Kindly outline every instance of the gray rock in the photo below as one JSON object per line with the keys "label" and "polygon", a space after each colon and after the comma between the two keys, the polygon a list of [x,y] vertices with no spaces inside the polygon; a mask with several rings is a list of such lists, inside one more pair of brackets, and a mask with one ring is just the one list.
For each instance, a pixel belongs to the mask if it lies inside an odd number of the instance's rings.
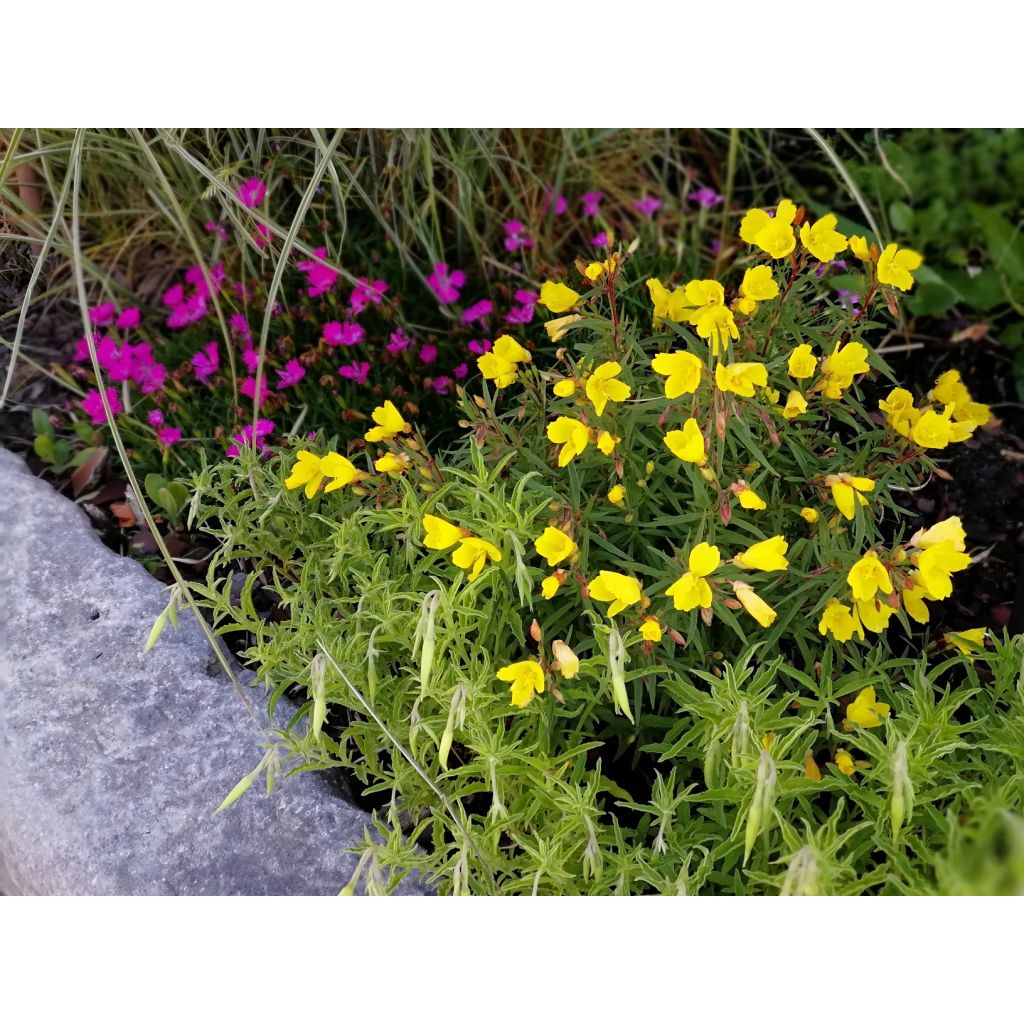
{"label": "gray rock", "polygon": [[[166,590],[138,564],[106,549],[94,534],[83,511],[32,475],[19,459],[0,448],[0,892],[20,894],[336,894],[348,881],[358,858],[343,851],[359,843],[371,822],[367,814],[342,802],[316,772],[279,780],[271,797],[260,779],[232,808],[213,816],[223,798],[260,760],[264,738],[261,690],[247,690],[261,721],[251,719],[193,617],[185,613],[148,654],[141,654],[151,625],[166,603]],[[408,878],[398,891],[419,894],[423,887]]]}

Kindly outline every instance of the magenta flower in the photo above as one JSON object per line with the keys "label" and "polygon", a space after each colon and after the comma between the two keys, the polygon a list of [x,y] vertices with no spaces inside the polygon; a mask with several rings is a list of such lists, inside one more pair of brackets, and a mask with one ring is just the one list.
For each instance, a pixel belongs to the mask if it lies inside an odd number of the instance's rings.
{"label": "magenta flower", "polygon": [[454,368],[453,375],[456,379],[461,380],[466,378],[468,374],[468,366],[466,363],[462,363]]}
{"label": "magenta flower", "polygon": [[599,215],[600,205],[604,197],[604,193],[600,191],[592,191],[583,194],[581,198],[584,215],[590,217],[596,217]]}
{"label": "magenta flower", "polygon": [[425,344],[420,347],[419,354],[420,361],[425,365],[431,365],[436,361],[438,353],[437,347],[432,344]]}
{"label": "magenta flower", "polygon": [[201,384],[209,385],[210,380],[219,368],[219,352],[217,342],[213,341],[207,344],[200,350],[193,354],[191,361],[197,379]]}
{"label": "magenta flower", "polygon": [[206,231],[217,236],[222,243],[226,243],[228,239],[228,230],[225,224],[212,221],[205,222],[204,227]]}
{"label": "magenta flower", "polygon": [[205,297],[194,295],[172,309],[171,313],[167,319],[166,324],[169,328],[176,329],[185,327],[200,320],[205,316],[207,311]]}
{"label": "magenta flower", "polygon": [[175,307],[181,305],[185,300],[185,294],[183,285],[177,283],[162,295],[162,300],[165,305]]}
{"label": "magenta flower", "polygon": [[250,209],[261,205],[266,195],[266,185],[257,178],[253,177],[243,182],[237,187],[236,194],[243,205]]}
{"label": "magenta flower", "polygon": [[306,373],[304,367],[300,364],[298,360],[293,358],[288,360],[284,368],[276,371],[278,375],[278,380],[277,389],[282,390],[297,385],[304,377]]}
{"label": "magenta flower", "polygon": [[535,306],[539,297],[536,293],[523,289],[518,289],[515,294],[515,299],[520,304],[509,311],[505,318],[507,324],[522,325],[530,323],[533,319],[535,314]]}
{"label": "magenta flower", "polygon": [[246,342],[251,344],[252,339],[250,327],[244,314],[240,313],[233,313],[229,319],[229,326],[232,332]]}
{"label": "magenta flower", "polygon": [[328,255],[326,247],[319,247],[313,250],[313,255],[317,259],[300,261],[297,266],[306,274],[308,286],[307,296],[313,298],[325,293],[331,289],[340,275],[339,272],[321,262],[327,259]]}
{"label": "magenta flower", "polygon": [[93,326],[101,327],[110,326],[114,321],[117,311],[114,303],[108,302],[96,306],[89,309],[88,313],[89,319]]}
{"label": "magenta flower", "polygon": [[652,196],[646,195],[644,197],[633,202],[633,209],[647,218],[652,219],[654,215],[663,205],[662,200]]}
{"label": "magenta flower", "polygon": [[389,287],[385,281],[379,280],[371,281],[365,278],[358,278],[357,283],[351,292],[349,304],[353,314],[357,315],[361,313],[371,304],[379,306],[382,302],[384,294],[388,291]]}
{"label": "magenta flower", "polygon": [[447,395],[450,391],[452,382],[450,378],[446,376],[441,376],[433,379],[430,383],[436,394],[441,395]]}
{"label": "magenta flower", "polygon": [[[240,386],[240,392],[248,398],[253,399],[256,394],[256,378],[253,376],[245,379]],[[266,402],[268,395],[268,387],[265,375],[260,382],[260,392],[258,405],[262,407]]]}
{"label": "magenta flower", "polygon": [[475,355],[480,356],[491,350],[493,343],[489,340],[471,340],[467,346],[468,350]]}
{"label": "magenta flower", "polygon": [[[81,406],[84,412],[88,414],[94,424],[101,424],[107,422],[101,394],[98,390],[92,388],[81,402]],[[106,390],[106,396],[113,415],[118,415],[123,409],[116,389],[109,386]]]}
{"label": "magenta flower", "polygon": [[386,347],[388,352],[396,354],[406,350],[413,344],[413,339],[403,329],[399,328],[390,334],[390,340]]}
{"label": "magenta flower", "polygon": [[323,325],[321,338],[329,346],[346,346],[350,347],[361,343],[365,337],[365,329],[358,323],[351,321],[340,322],[332,321]]}
{"label": "magenta flower", "polygon": [[149,413],[147,417],[147,422],[156,429],[164,425],[164,416],[161,410],[157,408],[153,408]]}
{"label": "magenta flower", "polygon": [[504,223],[505,234],[504,245],[507,251],[514,252],[524,248],[533,248],[535,244],[526,232],[526,225],[519,221],[514,220]]}
{"label": "magenta flower", "polygon": [[708,187],[702,187],[688,194],[689,200],[698,204],[706,209],[711,209],[722,203],[723,197],[714,190]]}
{"label": "magenta flower", "polygon": [[182,434],[181,428],[177,427],[164,427],[157,431],[157,440],[161,445],[168,446],[181,440]]}
{"label": "magenta flower", "polygon": [[361,385],[366,383],[371,366],[369,362],[354,362],[348,365],[341,366],[338,371],[340,376]]}
{"label": "magenta flower", "polygon": [[541,207],[542,213],[546,214],[549,209],[553,207],[553,212],[555,216],[561,216],[568,210],[568,202],[565,197],[555,191],[553,187],[548,187],[545,192],[545,197]]}
{"label": "magenta flower", "polygon": [[247,372],[252,375],[256,373],[259,363],[259,351],[250,345],[243,350],[242,355],[246,368]]}
{"label": "magenta flower", "polygon": [[591,239],[591,244],[598,248],[606,248],[610,245],[611,239],[607,231],[601,231]]}
{"label": "magenta flower", "polygon": [[87,338],[83,336],[76,341],[74,352],[72,358],[72,362],[83,362],[89,360],[90,356]]}
{"label": "magenta flower", "polygon": [[133,378],[139,386],[143,394],[148,394],[156,391],[163,387],[166,375],[166,365],[154,362],[138,367],[133,374]]}
{"label": "magenta flower", "polygon": [[261,250],[265,248],[272,237],[272,232],[266,224],[258,224],[256,228],[256,233],[252,239],[256,247]]}
{"label": "magenta flower", "polygon": [[253,424],[248,424],[238,433],[233,436],[233,444],[228,447],[226,454],[231,457],[238,457],[241,447],[252,445],[262,452],[267,448],[266,440],[273,432],[275,428],[274,422],[266,419],[258,419],[254,429]]}
{"label": "magenta flower", "polygon": [[461,318],[462,322],[468,324],[477,321],[483,321],[490,315],[493,309],[493,302],[488,299],[482,299],[464,310]]}
{"label": "magenta flower", "polygon": [[188,269],[184,275],[187,282],[193,286],[196,296],[204,298],[211,296],[211,285],[213,294],[219,294],[226,277],[226,272],[222,263],[210,267],[208,271],[210,285],[204,276],[202,267],[197,265]]}
{"label": "magenta flower", "polygon": [[121,312],[116,321],[116,327],[122,330],[129,330],[138,328],[141,322],[141,312],[139,308],[135,307],[129,307]]}
{"label": "magenta flower", "polygon": [[98,361],[103,368],[109,372],[116,372],[116,367],[120,360],[120,350],[116,341],[108,336],[101,336],[94,339]]}
{"label": "magenta flower", "polygon": [[466,284],[466,274],[460,269],[449,271],[447,263],[440,262],[433,265],[431,274],[427,279],[427,283],[442,305],[447,305],[458,301],[461,288]]}

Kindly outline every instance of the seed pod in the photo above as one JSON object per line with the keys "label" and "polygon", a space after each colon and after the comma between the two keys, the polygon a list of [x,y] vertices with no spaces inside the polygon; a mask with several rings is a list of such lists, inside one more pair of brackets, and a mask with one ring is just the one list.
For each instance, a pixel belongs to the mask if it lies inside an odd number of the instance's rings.
{"label": "seed pod", "polygon": [[898,835],[905,822],[909,822],[912,818],[915,795],[914,787],[909,775],[905,740],[897,744],[892,763],[892,789],[890,815],[893,838]]}
{"label": "seed pod", "polygon": [[754,844],[766,824],[770,827],[770,818],[774,805],[777,773],[775,763],[767,751],[761,748],[753,799],[748,815],[745,837],[743,864],[746,864]]}
{"label": "seed pod", "polygon": [[608,645],[608,657],[614,703],[617,709],[623,713],[632,724],[634,721],[627,696],[624,666],[625,662],[625,649],[617,627],[612,624]]}

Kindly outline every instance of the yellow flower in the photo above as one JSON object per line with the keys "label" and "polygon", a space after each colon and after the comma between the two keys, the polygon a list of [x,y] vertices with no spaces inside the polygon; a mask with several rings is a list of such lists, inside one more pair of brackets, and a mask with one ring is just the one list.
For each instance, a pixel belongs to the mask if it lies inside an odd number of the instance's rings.
{"label": "yellow flower", "polygon": [[967,388],[962,382],[959,371],[954,369],[945,372],[936,381],[934,388],[929,393],[929,397],[945,406],[953,406],[952,418],[959,422],[971,422],[978,426],[984,426],[992,416],[990,406],[980,403],[974,402]]}
{"label": "yellow flower", "polygon": [[929,622],[930,614],[926,601],[935,597],[928,591],[921,580],[919,572],[912,572],[908,578],[909,582],[902,592],[902,598],[905,611],[915,621],[923,624]]}
{"label": "yellow flower", "polygon": [[637,603],[642,599],[642,591],[639,582],[634,578],[615,572],[604,570],[588,585],[589,594],[592,599],[603,602],[611,602],[606,614],[612,617],[625,608]]}
{"label": "yellow flower", "polygon": [[739,297],[736,303],[736,308],[741,312],[747,315],[752,314],[756,309],[758,302],[774,299],[779,293],[779,287],[773,276],[769,265],[760,265],[746,270],[739,289]]}
{"label": "yellow flower", "polygon": [[719,549],[702,541],[692,549],[688,558],[688,571],[667,589],[666,594],[673,598],[674,607],[678,610],[690,611],[697,607],[710,608],[712,603],[712,592],[704,577],[708,576],[718,568],[721,561]]}
{"label": "yellow flower", "polygon": [[855,604],[856,614],[862,626],[878,634],[887,628],[889,620],[896,611],[892,606],[874,598],[869,600],[857,600]]}
{"label": "yellow flower", "polygon": [[510,385],[518,378],[518,364],[531,362],[531,354],[510,336],[504,335],[495,340],[492,350],[479,357],[477,361],[478,367],[485,379],[493,381],[496,388],[500,389]]}
{"label": "yellow flower", "polygon": [[904,292],[910,290],[914,284],[914,279],[911,272],[919,268],[923,261],[923,257],[916,251],[909,249],[900,249],[893,243],[885,247],[879,258],[877,270],[879,283],[890,285]]}
{"label": "yellow flower", "polygon": [[741,568],[769,572],[783,570],[787,568],[789,564],[785,556],[788,549],[788,542],[780,535],[754,544],[733,558],[734,563]]}
{"label": "yellow flower", "polygon": [[878,589],[887,594],[892,593],[893,585],[886,569],[874,551],[870,551],[853,565],[847,576],[847,582],[851,588],[853,597],[859,601],[867,601],[873,598]]}
{"label": "yellow flower", "polygon": [[851,386],[854,376],[868,372],[870,368],[866,359],[868,352],[867,348],[856,341],[843,345],[838,342],[831,356],[825,359],[822,368],[826,378],[825,395],[833,400],[841,397],[843,390]]}
{"label": "yellow flower", "polygon": [[422,517],[422,524],[425,531],[424,544],[428,549],[442,551],[461,541],[466,536],[462,529],[438,517],[427,514]]}
{"label": "yellow flower", "polygon": [[739,338],[739,334],[733,314],[725,305],[707,305],[693,314],[692,321],[696,328],[698,336],[703,339],[709,341],[712,354],[718,356],[719,349],[727,346],[730,338],[734,340]]}
{"label": "yellow flower", "polygon": [[944,449],[953,439],[954,433],[952,421],[947,416],[939,414],[930,409],[923,413],[911,429],[910,436],[914,443],[923,448]]}
{"label": "yellow flower", "polygon": [[972,559],[965,553],[957,551],[952,541],[947,540],[932,545],[913,556],[922,583],[928,592],[937,600],[942,600],[950,596],[952,592],[951,574],[969,567]]}
{"label": "yellow flower", "polygon": [[853,757],[845,750],[841,748],[836,750],[835,759],[835,763],[839,771],[850,778],[855,773],[856,769]]}
{"label": "yellow flower", "polygon": [[556,342],[566,335],[575,323],[584,318],[579,314],[570,314],[565,316],[547,321],[545,327],[551,341]]}
{"label": "yellow flower", "polygon": [[624,504],[625,496],[625,489],[622,485],[618,484],[610,488],[607,494],[608,501],[614,505],[620,506]]}
{"label": "yellow flower", "polygon": [[750,510],[762,510],[767,507],[766,503],[760,495],[741,480],[734,491],[737,494],[741,507]]}
{"label": "yellow flower", "polygon": [[804,413],[808,408],[806,399],[799,391],[791,390],[788,395],[786,404],[783,410],[783,415],[787,420],[791,420]]}
{"label": "yellow flower", "polygon": [[806,222],[800,229],[800,239],[806,249],[819,260],[824,263],[831,262],[840,253],[846,249],[848,242],[847,237],[835,230],[837,219],[834,214],[828,214],[817,221],[813,226]]}
{"label": "yellow flower", "polygon": [[656,643],[662,639],[663,633],[662,628],[658,620],[653,617],[646,617],[640,628],[641,637],[649,642]]}
{"label": "yellow flower", "polygon": [[945,633],[942,638],[945,643],[954,647],[962,654],[971,657],[975,656],[984,649],[987,635],[987,628],[981,627],[963,631]]}
{"label": "yellow flower", "polygon": [[607,431],[601,431],[598,435],[596,445],[603,454],[610,456],[614,453],[616,446],[621,439]]}
{"label": "yellow flower", "polygon": [[923,549],[942,542],[947,541],[952,543],[956,551],[961,552],[965,551],[966,534],[959,516],[953,516],[937,523],[926,530],[918,530],[910,540],[909,545]]}
{"label": "yellow flower", "polygon": [[410,424],[405,421],[394,404],[390,400],[373,410],[372,419],[377,425],[365,433],[365,440],[372,443],[390,439],[403,432],[409,432],[412,428]]}
{"label": "yellow flower", "polygon": [[479,576],[486,564],[488,558],[495,562],[500,562],[502,557],[500,550],[490,543],[481,539],[473,537],[467,537],[462,539],[458,547],[452,554],[452,560],[455,565],[469,572],[469,580],[474,580]]}
{"label": "yellow flower", "polygon": [[888,717],[890,713],[890,706],[886,703],[877,701],[873,685],[860,690],[855,700],[848,705],[846,712],[847,720],[864,728],[873,728],[881,725],[882,719]]}
{"label": "yellow flower", "polygon": [[804,762],[804,773],[805,777],[813,781],[818,782],[822,781],[822,776],[820,768],[815,760],[812,752],[808,752],[805,757]]}
{"label": "yellow flower", "polygon": [[552,642],[552,653],[555,660],[555,666],[565,679],[572,679],[578,674],[580,662],[578,656],[560,638]]}
{"label": "yellow flower", "polygon": [[656,373],[665,377],[665,394],[667,399],[673,399],[695,392],[700,384],[703,368],[703,364],[697,356],[685,351],[658,353],[652,361],[652,368]]}
{"label": "yellow flower", "polygon": [[789,375],[798,380],[812,377],[817,369],[817,360],[813,354],[810,344],[800,344],[790,355],[788,362],[788,369]]}
{"label": "yellow flower", "polygon": [[631,395],[631,388],[622,381],[617,379],[622,370],[618,362],[610,361],[600,364],[587,379],[586,388],[586,393],[593,405],[598,416],[603,415],[607,402],[623,402]]}
{"label": "yellow flower", "polygon": [[854,257],[863,261],[869,261],[871,257],[870,249],[869,245],[864,237],[855,235],[849,237],[849,243],[851,251]]}
{"label": "yellow flower", "polygon": [[664,441],[669,450],[677,457],[683,461],[699,465],[707,461],[704,438],[695,419],[691,417],[686,420],[682,430],[669,431],[665,436]]}
{"label": "yellow flower", "polygon": [[849,607],[832,597],[828,602],[819,621],[818,630],[823,637],[830,632],[837,641],[848,642],[856,632],[863,640],[863,631],[855,612]]}
{"label": "yellow flower", "polygon": [[529,704],[535,693],[543,693],[545,686],[545,677],[543,669],[537,661],[527,660],[514,663],[499,669],[496,675],[499,680],[511,684],[511,704],[522,709]]}
{"label": "yellow flower", "polygon": [[554,313],[563,313],[579,303],[581,295],[564,284],[550,281],[546,281],[542,286],[540,292],[539,303]]}
{"label": "yellow flower", "polygon": [[349,459],[331,451],[321,459],[320,468],[325,477],[331,478],[331,482],[325,487],[325,493],[338,489],[367,476],[367,474],[359,470]]}
{"label": "yellow flower", "polygon": [[579,421],[570,417],[561,416],[548,425],[546,433],[549,440],[554,443],[562,445],[558,459],[558,467],[564,467],[586,448],[589,438],[589,431],[586,425]]}
{"label": "yellow flower", "polygon": [[744,608],[762,627],[767,628],[777,619],[777,612],[773,609],[760,597],[756,593],[753,588],[742,582],[734,581],[732,585],[738,599]]}
{"label": "yellow flower", "polygon": [[296,461],[289,476],[285,481],[285,486],[291,490],[305,485],[305,495],[309,500],[316,494],[324,477],[321,458],[313,453],[306,451],[298,451],[296,455]]}
{"label": "yellow flower", "polygon": [[570,379],[563,379],[556,382],[553,387],[553,392],[557,397],[566,398],[572,397],[576,391],[576,384],[574,380]]}
{"label": "yellow flower", "polygon": [[795,249],[796,239],[793,233],[792,224],[796,214],[796,206],[788,199],[782,199],[778,205],[775,216],[771,217],[762,209],[751,209],[743,218],[740,228],[740,236],[743,241],[756,246],[777,260],[790,254]]}
{"label": "yellow flower", "polygon": [[921,415],[914,407],[914,399],[910,392],[902,388],[893,388],[885,399],[879,400],[878,404],[880,411],[886,413],[887,422],[903,435],[909,437],[912,425]]}
{"label": "yellow flower", "polygon": [[671,294],[658,278],[651,278],[646,281],[653,307],[653,316],[655,324],[662,319],[667,318],[669,314],[669,305]]}
{"label": "yellow flower", "polygon": [[818,521],[819,517],[818,511],[809,507],[802,507],[799,514],[808,524],[813,525]]}
{"label": "yellow flower", "polygon": [[578,549],[572,538],[556,527],[548,526],[535,541],[535,548],[540,556],[546,559],[549,566],[553,566],[575,555]]}
{"label": "yellow flower", "polygon": [[852,476],[845,473],[825,476],[825,484],[831,487],[833,499],[837,507],[847,520],[853,520],[856,501],[862,506],[867,506],[868,503],[862,492],[872,492],[876,484],[868,478]]}
{"label": "yellow flower", "polygon": [[591,262],[585,269],[584,274],[590,281],[594,282],[605,273],[613,273],[617,264],[617,260],[616,256],[612,255],[607,260]]}
{"label": "yellow flower", "polygon": [[400,476],[403,472],[407,470],[411,462],[407,455],[388,452],[379,458],[374,463],[374,467],[377,472],[384,473],[394,477]]}
{"label": "yellow flower", "polygon": [[562,577],[556,573],[550,575],[543,580],[541,584],[542,595],[546,600],[550,600],[555,596],[563,581]]}
{"label": "yellow flower", "polygon": [[753,397],[755,386],[763,387],[767,385],[767,371],[765,365],[758,363],[734,363],[727,365],[721,362],[716,365],[715,378],[718,389],[723,392],[732,392],[742,397]]}

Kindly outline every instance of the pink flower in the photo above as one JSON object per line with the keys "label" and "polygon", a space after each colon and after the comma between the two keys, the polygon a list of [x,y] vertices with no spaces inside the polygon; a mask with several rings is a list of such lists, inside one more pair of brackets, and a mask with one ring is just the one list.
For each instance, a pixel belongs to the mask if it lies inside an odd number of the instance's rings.
{"label": "pink flower", "polygon": [[419,360],[425,365],[433,364],[437,360],[438,351],[436,346],[432,344],[423,344],[419,351]]}
{"label": "pink flower", "polygon": [[371,281],[365,278],[358,278],[357,283],[351,293],[349,303],[352,312],[357,315],[364,311],[369,304],[380,305],[389,287],[387,283],[381,280]]}
{"label": "pink flower", "polygon": [[231,457],[237,457],[240,453],[240,447],[251,445],[255,446],[258,450],[263,451],[267,448],[266,440],[273,432],[275,428],[274,422],[266,419],[258,419],[254,430],[252,423],[246,425],[242,430],[233,437],[233,444],[228,447],[226,454]]}
{"label": "pink flower", "polygon": [[213,294],[219,294],[226,275],[223,263],[210,267],[208,271],[210,282],[209,286],[201,266],[197,265],[189,268],[184,275],[186,282],[193,286],[196,296],[207,297],[211,294],[211,284]]}
{"label": "pink flower", "polygon": [[76,341],[74,352],[72,358],[72,362],[81,362],[88,361],[90,356],[87,338],[83,336]]}
{"label": "pink flower", "polygon": [[[81,406],[84,412],[88,414],[94,424],[101,424],[107,422],[101,394],[98,390],[92,388],[81,402]],[[106,396],[113,415],[118,415],[123,409],[116,389],[109,386],[106,390]]]}
{"label": "pink flower", "polygon": [[272,233],[266,224],[258,224],[256,228],[256,233],[252,239],[256,247],[261,250],[265,248],[272,237]]}
{"label": "pink flower", "polygon": [[553,206],[553,211],[555,216],[561,216],[568,210],[568,202],[565,197],[555,192],[554,188],[548,187],[545,193],[545,198],[542,204],[542,212],[547,214],[549,207]]}
{"label": "pink flower", "polygon": [[121,312],[116,321],[116,327],[123,330],[130,330],[139,327],[141,320],[141,312],[139,308],[135,307],[129,307]]}
{"label": "pink flower", "polygon": [[[117,365],[120,360],[120,350],[116,340],[106,336],[94,338],[98,361],[103,368],[109,372],[117,372]],[[119,379],[126,379],[127,374]]]}
{"label": "pink flower", "polygon": [[185,327],[202,319],[206,314],[206,299],[198,295],[194,295],[172,309],[171,313],[166,322],[168,327],[174,329]]}
{"label": "pink flower", "polygon": [[388,352],[395,354],[399,353],[409,348],[413,344],[413,340],[403,329],[399,328],[390,334],[390,341],[386,347]]}
{"label": "pink flower", "polygon": [[251,343],[251,331],[244,313],[233,313],[229,319],[229,326],[233,333],[234,333],[245,341]]}
{"label": "pink flower", "polygon": [[301,261],[298,264],[299,269],[304,271],[307,277],[308,289],[307,293],[308,297],[313,298],[325,293],[331,289],[340,275],[339,272],[321,262],[328,258],[326,247],[319,247],[313,250],[313,254],[316,259]]}
{"label": "pink flower", "polygon": [[600,205],[604,197],[604,193],[600,191],[592,191],[583,194],[581,198],[583,206],[584,215],[590,217],[598,217],[600,210]]}
{"label": "pink flower", "polygon": [[451,382],[450,378],[446,376],[441,376],[431,380],[431,385],[434,391],[439,395],[445,395],[449,393]]}
{"label": "pink flower", "polygon": [[284,368],[276,371],[279,379],[277,386],[278,391],[297,385],[304,377],[306,373],[304,367],[300,364],[298,360],[293,358],[288,360]]}
{"label": "pink flower", "polygon": [[209,385],[210,380],[219,368],[219,352],[217,342],[213,341],[207,344],[200,350],[193,354],[191,361],[197,380],[201,383]]}
{"label": "pink flower", "polygon": [[491,350],[492,346],[492,342],[488,340],[471,340],[467,346],[468,350],[475,355],[482,355]]}
{"label": "pink flower", "polygon": [[181,440],[182,434],[181,428],[177,427],[165,427],[157,431],[157,440],[161,445],[168,446]]}
{"label": "pink flower", "polygon": [[435,294],[442,305],[447,305],[458,301],[461,289],[465,284],[467,275],[460,269],[449,271],[447,263],[441,262],[434,264],[431,275],[427,279],[427,284]]}
{"label": "pink flower", "polygon": [[533,248],[535,244],[526,232],[526,226],[520,221],[515,220],[504,223],[505,236],[504,245],[507,251],[514,252],[523,248]]}
{"label": "pink flower", "polygon": [[205,222],[204,227],[206,231],[217,236],[222,243],[226,243],[228,239],[228,230],[226,225],[212,221]]}
{"label": "pink flower", "polygon": [[461,318],[463,323],[471,323],[477,321],[481,321],[487,318],[493,310],[493,302],[488,299],[482,299],[464,310]]}
{"label": "pink flower", "polygon": [[166,368],[164,364],[154,362],[138,367],[133,374],[133,378],[139,386],[143,394],[149,394],[162,388],[166,375]]}
{"label": "pink flower", "polygon": [[635,210],[647,218],[652,219],[654,215],[663,205],[662,200],[652,196],[646,195],[640,199],[635,201],[631,204]]}
{"label": "pink flower", "polygon": [[243,205],[250,209],[261,205],[266,195],[266,185],[257,178],[253,177],[243,182],[237,187],[236,194]]}
{"label": "pink flower", "polygon": [[462,363],[454,368],[453,372],[454,378],[461,380],[466,378],[468,374],[468,366],[466,363]]}
{"label": "pink flower", "polygon": [[185,294],[183,285],[177,283],[164,293],[162,300],[165,305],[175,307],[181,305],[185,300]]}
{"label": "pink flower", "polygon": [[515,294],[515,299],[521,304],[509,311],[505,318],[506,322],[510,324],[522,325],[530,323],[533,319],[535,314],[535,305],[539,297],[536,293],[521,288]]}
{"label": "pink flower", "polygon": [[116,315],[116,307],[114,303],[108,302],[96,306],[89,309],[88,313],[90,321],[94,326],[108,326],[113,323]]}
{"label": "pink flower", "polygon": [[605,248],[609,246],[610,240],[608,233],[605,231],[601,231],[591,239],[591,244],[599,248]]}
{"label": "pink flower", "polygon": [[248,373],[252,375],[256,373],[259,363],[259,351],[253,347],[249,346],[244,349],[242,353],[243,360],[245,364]]}
{"label": "pink flower", "polygon": [[[248,398],[253,399],[256,393],[256,378],[253,376],[245,379],[240,386],[240,392]],[[261,381],[259,403],[260,406],[264,405],[268,396],[268,387],[265,375]]]}
{"label": "pink flower", "polygon": [[157,408],[153,408],[149,413],[147,417],[147,422],[155,428],[163,426],[164,422],[164,416],[161,410]]}
{"label": "pink flower", "polygon": [[370,370],[370,362],[354,362],[348,365],[341,366],[338,371],[339,375],[360,385],[365,384]]}
{"label": "pink flower", "polygon": [[350,321],[341,322],[333,321],[325,324],[322,329],[322,340],[330,346],[355,346],[365,339],[365,330],[360,324]]}
{"label": "pink flower", "polygon": [[714,190],[708,187],[702,187],[689,194],[687,198],[691,201],[697,203],[706,209],[711,209],[718,205],[723,201],[723,197]]}

